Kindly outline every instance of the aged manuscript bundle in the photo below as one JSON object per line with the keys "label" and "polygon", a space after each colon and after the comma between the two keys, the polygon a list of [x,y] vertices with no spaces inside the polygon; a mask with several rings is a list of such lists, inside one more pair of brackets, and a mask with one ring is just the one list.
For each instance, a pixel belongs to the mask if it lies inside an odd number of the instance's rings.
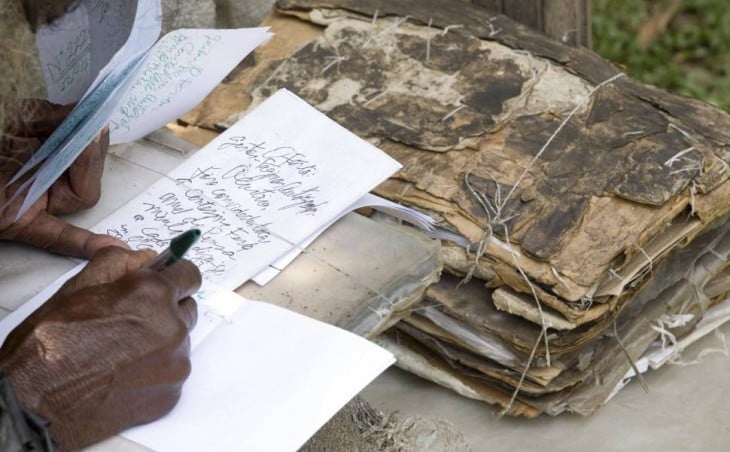
{"label": "aged manuscript bundle", "polygon": [[[419,210],[437,220],[446,273],[411,314],[380,340],[399,356],[399,365],[468,396],[501,406],[506,413],[532,416],[570,411],[589,414],[609,399],[631,373],[640,373],[638,359],[658,343],[678,353],[682,339],[711,329],[705,316],[727,320],[726,300],[730,291],[730,225],[730,115],[699,102],[679,97],[629,79],[620,70],[589,51],[564,46],[503,18],[453,2],[420,1],[284,0],[270,22],[277,36],[256,54],[256,66],[241,70],[209,99],[221,112],[224,97],[258,104],[282,87],[289,89],[356,134],[371,141],[401,163],[404,168],[376,189],[376,194]],[[233,123],[237,117],[234,107],[226,115],[206,113],[206,104],[185,120],[197,126],[218,127]],[[325,27],[323,31],[281,13]]]}

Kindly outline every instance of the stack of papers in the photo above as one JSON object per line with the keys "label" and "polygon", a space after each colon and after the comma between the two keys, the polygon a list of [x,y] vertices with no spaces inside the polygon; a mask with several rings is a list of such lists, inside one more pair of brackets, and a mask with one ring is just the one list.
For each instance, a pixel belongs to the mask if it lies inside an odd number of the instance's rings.
{"label": "stack of papers", "polygon": [[[540,317],[526,318],[523,314],[530,304],[502,296],[503,287],[489,287],[490,281],[474,279],[465,284],[460,277],[446,276],[437,284],[428,289],[424,300],[414,311],[378,342],[395,353],[403,367],[433,380],[442,373],[440,381],[469,397],[499,405],[509,414],[532,417],[542,413],[556,415],[569,411],[587,415],[608,401],[637,374],[683,358],[680,352],[730,319],[730,307],[727,260],[730,255],[730,224],[721,228],[702,235],[685,248],[672,252],[646,283],[645,288],[629,301],[629,306],[605,327],[600,324],[574,328],[554,311],[545,309],[550,360],[538,344],[544,345]],[[431,357],[429,364],[414,360],[414,356]],[[542,351],[531,357],[533,348],[538,348]]]}
{"label": "stack of papers", "polygon": [[[425,300],[382,341],[398,356],[400,366],[471,397],[500,405],[507,413],[533,416],[573,411],[588,415],[602,405],[632,372],[639,373],[643,353],[663,348],[662,354],[646,358],[653,364],[681,349],[689,338],[719,322],[700,323],[704,315],[729,297],[727,220],[730,216],[730,157],[727,153],[729,114],[639,84],[593,55],[585,54],[587,72],[576,76],[573,50],[532,37],[524,42],[512,35],[522,29],[503,30],[465,18],[463,28],[443,23],[429,27],[391,16],[404,8],[393,2],[387,15],[352,13],[369,9],[361,2],[342,0],[329,7],[309,0],[290,0],[280,5],[285,12],[327,25],[320,37],[304,36],[290,50],[240,74],[238,89],[246,85],[254,104],[284,85],[360,136],[376,143],[404,167],[375,190],[375,194],[428,213],[440,228],[431,235],[444,239],[442,257],[449,276],[427,291]],[[411,7],[408,14],[420,13],[421,24],[431,23],[428,8]]]}

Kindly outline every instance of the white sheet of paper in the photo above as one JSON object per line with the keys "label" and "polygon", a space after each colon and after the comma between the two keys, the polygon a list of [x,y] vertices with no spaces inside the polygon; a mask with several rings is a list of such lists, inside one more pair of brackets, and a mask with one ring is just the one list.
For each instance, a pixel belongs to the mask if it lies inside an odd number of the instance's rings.
{"label": "white sheet of paper", "polygon": [[[33,173],[26,183],[32,182],[20,208],[16,215],[15,222],[31,207],[74,162],[78,156],[102,129],[134,80],[129,77],[144,60],[138,59],[121,71],[114,70],[111,75],[102,81],[92,93],[81,100],[74,109],[14,177],[14,179],[24,172],[35,166],[35,162],[45,159],[39,168]],[[17,190],[16,194],[24,190],[24,186]]]}
{"label": "white sheet of paper", "polygon": [[[101,0],[82,0],[76,4],[70,12],[58,19],[51,25],[41,26],[36,34],[36,40],[42,72],[47,88],[47,97],[52,103],[65,104],[79,101],[99,72],[108,64],[112,57],[127,41],[135,21],[135,17],[145,11],[159,11],[159,0],[140,0],[135,6],[135,2],[113,2]],[[139,21],[135,25],[148,31],[150,23]],[[147,48],[157,39],[156,35],[146,42]],[[153,15],[146,16],[154,20]],[[159,25],[156,34],[159,35]],[[155,18],[159,24],[159,17]],[[138,48],[135,53],[142,49]]]}
{"label": "white sheet of paper", "polygon": [[258,285],[263,286],[267,284],[272,280],[298,256],[308,246],[325,230],[346,214],[350,212],[361,208],[368,207],[384,212],[420,228],[426,231],[430,231],[434,229],[434,220],[428,216],[422,213],[370,193],[367,193],[362,197],[342,212],[330,222],[319,229],[293,248],[285,255],[278,259],[251,279]]}
{"label": "white sheet of paper", "polygon": [[110,120],[110,144],[132,141],[142,137],[191,110],[249,53],[272,36],[265,28],[223,30],[203,29],[181,29],[169,33],[153,46],[144,66],[133,76],[136,80],[126,97]]}
{"label": "white sheet of paper", "polygon": [[[130,66],[153,45],[161,30],[161,6],[159,0],[138,0],[135,11],[131,9],[134,3],[122,2],[129,11],[125,14],[120,14],[120,4],[103,6],[99,0],[85,0],[75,5],[76,9],[59,19],[57,24],[39,28],[37,39],[41,67],[46,81],[49,100],[62,104],[83,99],[14,176],[9,183],[14,182],[51,156],[57,157],[58,149],[63,143],[74,140],[73,136],[84,124],[89,115],[102,108],[114,110],[117,105],[106,105],[113,100],[108,98],[125,76],[133,75]],[[128,14],[132,16],[132,29],[118,32],[119,36],[111,36],[108,43],[96,43],[108,37],[103,35],[93,36],[93,42],[90,22],[103,18],[105,23],[93,25],[105,25],[118,31],[129,19]],[[73,153],[75,157],[87,143],[76,141]],[[112,57],[97,55],[97,47],[108,52],[115,51]],[[111,48],[122,38],[127,39],[123,46],[117,50]],[[125,17],[108,17],[106,7]],[[98,74],[92,72],[92,66],[103,65]],[[110,113],[103,118],[105,124],[110,117]],[[85,99],[95,92],[94,99]],[[92,54],[99,60],[92,62]],[[97,90],[102,82],[107,85]],[[99,132],[97,128],[92,136]],[[53,166],[65,166],[59,163]]]}
{"label": "white sheet of paper", "polygon": [[[109,21],[108,28],[124,30],[128,19],[120,18],[121,23],[114,22],[100,0],[84,0],[66,22],[60,32],[42,36],[38,44],[45,54],[42,66],[48,70],[48,60],[79,40],[81,48],[73,50],[84,58],[84,73],[76,74],[71,82],[74,93],[87,86],[86,93],[73,111],[14,176],[11,183],[41,165],[12,197],[18,196],[30,186],[15,219],[23,215],[75,160],[82,151],[111,119],[110,139],[112,143],[139,138],[192,109],[200,101],[254,48],[270,36],[265,29],[211,30],[178,30],[167,35],[149,51],[159,36],[161,24],[160,0],[138,0],[133,25],[124,44],[101,69],[89,87],[89,64],[95,69],[100,63],[98,54],[111,52],[125,33],[120,32],[104,35],[105,27],[97,23],[100,17]],[[52,83],[48,90],[63,89],[66,97],[72,90],[63,82],[53,83],[53,74],[46,76]],[[63,44],[61,49],[47,43],[55,37]],[[118,4],[106,7],[115,10],[131,13]],[[76,37],[73,25],[87,32]],[[94,44],[97,40],[103,42],[98,52]],[[74,75],[75,67],[62,69]]]}
{"label": "white sheet of paper", "polygon": [[[94,79],[84,95],[86,96],[108,76],[116,72],[122,71],[140,56],[146,53],[158,39],[162,29],[162,9],[160,0],[137,0],[137,7],[135,11],[131,29],[122,47],[114,53],[111,57],[95,75]],[[104,35],[97,35],[96,39],[103,39]],[[97,4],[100,0],[90,0]]]}
{"label": "white sheet of paper", "polygon": [[[235,314],[229,319],[220,323],[193,351],[191,376],[185,385],[182,398],[173,411],[159,421],[127,431],[122,436],[158,451],[168,452],[214,450],[231,451],[236,450],[257,452],[295,451],[345,404],[394,361],[392,355],[374,344],[345,331],[265,303],[245,300]],[[239,297],[229,291],[227,297]]]}
{"label": "white sheet of paper", "polygon": [[41,69],[46,85],[48,100],[54,103],[65,105],[79,100],[91,82],[91,43],[86,2],[82,2],[71,12],[57,20],[54,26],[41,26],[36,33],[36,40],[39,56]]}
{"label": "white sheet of paper", "polygon": [[[30,187],[16,216],[16,222],[60,176],[107,123],[133,82],[132,78],[148,50],[157,39],[161,29],[161,0],[137,0],[133,23],[124,44],[108,61],[99,60],[95,65],[104,65],[98,74],[91,73],[91,60],[94,55],[90,23],[102,16],[110,22],[105,25],[111,28],[124,28],[112,17],[108,17],[102,1],[96,0],[86,0],[78,5],[81,9],[66,22],[57,37],[54,33],[44,36],[38,44],[41,55],[41,66],[46,67],[57,49],[47,42],[57,39],[61,44],[60,49],[67,48],[67,54],[71,50],[70,46],[75,42],[71,30],[76,26],[88,36],[89,48],[81,52],[87,55],[83,69],[72,82],[79,90],[83,87],[86,91],[74,109],[12,178],[10,184],[35,168],[42,162],[42,166],[12,195],[13,199]],[[48,88],[49,92],[63,88],[64,81],[57,83],[45,76],[51,83]],[[120,36],[112,37],[108,43],[101,44],[101,49],[121,39],[124,33],[120,31]],[[97,32],[96,40],[106,39],[104,32]],[[45,56],[40,49],[45,46],[52,49]],[[115,18],[120,22],[126,23],[130,18]],[[87,15],[86,22],[80,18],[85,11]],[[110,7],[115,11],[123,6],[118,5]],[[89,87],[88,79],[95,76],[94,80]],[[129,15],[133,5],[127,4]],[[97,30],[104,30],[104,26],[98,27],[94,24]]]}
{"label": "white sheet of paper", "polygon": [[396,171],[401,166],[384,153],[340,126],[290,92],[280,90],[163,179],[93,228],[95,232],[106,233],[127,241],[132,248],[164,249],[171,238],[190,228],[200,228],[203,234],[199,243],[188,253],[188,257],[199,266],[205,278],[227,289],[234,289],[258,273],[335,218],[359,198]]}
{"label": "white sheet of paper", "polygon": [[[197,296],[199,320],[191,334],[192,372],[184,387],[180,401],[172,411],[160,420],[125,431],[123,436],[153,450],[176,452],[210,450],[295,451],[355,395],[395,361],[390,353],[365,339],[332,326],[266,303],[247,300],[232,292],[205,283]],[[80,264],[0,322],[0,343],[24,319],[40,306],[69,278],[82,269],[85,264]]]}

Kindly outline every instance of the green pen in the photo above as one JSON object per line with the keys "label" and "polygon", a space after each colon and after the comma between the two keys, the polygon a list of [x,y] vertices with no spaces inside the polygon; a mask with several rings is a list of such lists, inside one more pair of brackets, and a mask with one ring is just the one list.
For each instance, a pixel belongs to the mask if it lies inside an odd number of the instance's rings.
{"label": "green pen", "polygon": [[200,229],[191,229],[179,235],[171,240],[169,246],[148,263],[146,267],[147,268],[159,271],[174,264],[183,258],[184,256],[200,238],[201,234]]}

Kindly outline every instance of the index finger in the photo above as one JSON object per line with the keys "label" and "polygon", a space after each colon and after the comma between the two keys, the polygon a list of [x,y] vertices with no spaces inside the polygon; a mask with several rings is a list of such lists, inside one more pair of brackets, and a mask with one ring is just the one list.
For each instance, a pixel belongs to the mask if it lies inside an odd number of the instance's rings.
{"label": "index finger", "polygon": [[77,275],[65,283],[60,292],[64,294],[71,293],[82,288],[94,285],[109,283],[118,279],[130,272],[141,268],[154,257],[155,253],[151,250],[144,250],[134,251],[114,246],[103,248],[93,255],[87,266]]}
{"label": "index finger", "polygon": [[73,225],[62,219],[41,211],[28,221],[25,216],[2,232],[2,238],[19,241],[63,255],[78,257],[89,257],[102,248],[109,246],[127,247],[124,242],[104,234],[97,234],[85,229]]}
{"label": "index finger", "polygon": [[198,268],[190,260],[182,260],[158,272],[162,277],[169,282],[174,294],[174,301],[177,302],[192,295],[198,291],[202,283],[202,277]]}

